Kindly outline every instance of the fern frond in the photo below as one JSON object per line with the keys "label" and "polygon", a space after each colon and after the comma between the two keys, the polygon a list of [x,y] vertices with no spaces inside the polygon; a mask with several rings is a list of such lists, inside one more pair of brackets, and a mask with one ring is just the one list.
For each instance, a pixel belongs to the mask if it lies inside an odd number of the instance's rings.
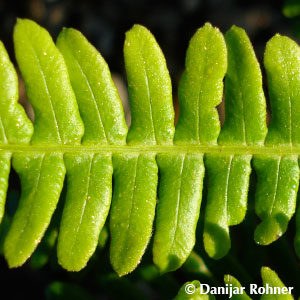
{"label": "fern frond", "polygon": [[[151,237],[156,212],[153,249],[153,260],[162,273],[178,269],[189,256],[196,242],[195,232],[200,210],[204,174],[206,169],[208,180],[208,196],[205,211],[204,244],[207,254],[216,259],[225,256],[231,247],[229,227],[241,223],[246,213],[251,161],[258,176],[256,196],[256,213],[262,221],[255,231],[256,243],[267,245],[279,238],[287,229],[288,223],[295,211],[299,177],[298,163],[300,130],[299,119],[300,47],[288,38],[277,35],[268,42],[264,61],[268,77],[272,116],[269,130],[266,124],[266,102],[262,87],[262,74],[250,41],[243,29],[233,26],[224,37],[220,31],[207,23],[194,34],[187,51],[186,68],[179,85],[180,116],[175,130],[171,82],[164,56],[152,34],[144,26],[136,25],[126,33],[124,52],[132,119],[132,123],[128,131],[121,102],[107,65],[103,58],[81,33],[74,29],[63,29],[55,44],[46,30],[30,20],[18,20],[14,32],[16,58],[25,82],[28,98],[34,109],[35,119],[32,125],[19,103],[16,73],[2,44],[0,50],[0,219],[3,214],[11,157],[13,167],[21,178],[22,195],[4,244],[4,254],[11,267],[20,266],[30,257],[48,226],[59,199],[66,175],[67,194],[59,232],[57,250],[59,263],[67,270],[77,271],[84,268],[97,246],[99,236],[110,210],[110,255],[113,268],[120,276],[133,271],[140,261]],[[216,107],[222,100],[224,75],[225,79],[225,122],[222,130]],[[295,248],[299,255],[299,216],[298,212]]]}

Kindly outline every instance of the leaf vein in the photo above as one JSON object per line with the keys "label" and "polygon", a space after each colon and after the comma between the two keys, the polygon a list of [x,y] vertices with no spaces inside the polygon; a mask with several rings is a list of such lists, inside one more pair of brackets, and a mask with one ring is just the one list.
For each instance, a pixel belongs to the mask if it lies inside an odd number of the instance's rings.
{"label": "leaf vein", "polygon": [[82,211],[80,216],[79,223],[76,229],[74,242],[71,248],[71,257],[73,253],[74,255],[74,249],[77,243],[78,237],[78,235],[85,211],[90,191],[90,181],[92,165],[94,160],[95,155],[93,154],[91,158],[91,161],[89,165],[88,176],[87,184],[86,188],[87,190],[82,208]]}
{"label": "leaf vein", "polygon": [[94,92],[92,87],[91,86],[88,78],[84,72],[79,62],[73,54],[74,53],[71,53],[80,70],[80,71],[85,79],[86,82],[91,95],[91,97],[95,105],[97,114],[99,121],[100,125],[103,129],[104,136],[106,140],[107,141],[108,141],[106,132],[103,121],[102,120],[101,111],[100,111],[98,102],[96,100]]}
{"label": "leaf vein", "polygon": [[179,212],[181,211],[180,207],[182,203],[181,199],[182,183],[182,177],[186,154],[183,154],[181,166],[180,171],[180,179],[179,190],[177,194],[176,208],[175,217],[175,226],[174,233],[171,244],[170,249],[172,250],[175,243],[176,237],[178,230],[178,222]]}
{"label": "leaf vein", "polygon": [[[41,76],[45,86],[46,93],[48,97],[50,105],[51,110],[53,117],[56,129],[57,129],[57,136],[60,144],[62,141],[59,127],[52,101],[52,97],[49,91],[47,81],[44,72],[42,68],[40,59],[34,47],[31,43],[29,43],[33,51],[33,53],[37,61],[37,65],[40,71]],[[28,40],[29,38],[26,32]]]}

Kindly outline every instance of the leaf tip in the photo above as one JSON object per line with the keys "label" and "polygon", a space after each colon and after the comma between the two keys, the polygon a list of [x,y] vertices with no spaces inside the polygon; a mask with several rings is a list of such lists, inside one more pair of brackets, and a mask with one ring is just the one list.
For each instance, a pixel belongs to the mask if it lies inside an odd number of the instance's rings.
{"label": "leaf tip", "polygon": [[37,24],[37,23],[30,19],[24,18],[17,18],[16,21],[15,28],[17,27],[30,26],[34,26],[39,27],[41,26]]}
{"label": "leaf tip", "polygon": [[207,224],[204,233],[204,246],[206,251],[210,257],[217,260],[223,258],[229,251],[231,247],[231,243],[229,235],[230,234],[218,226]]}
{"label": "leaf tip", "polygon": [[210,22],[206,22],[203,27],[206,28],[212,29],[213,27],[211,23]]}
{"label": "leaf tip", "polygon": [[120,278],[124,276],[125,276],[130,273],[130,272],[123,270],[119,269],[121,270],[114,269],[118,276]]}
{"label": "leaf tip", "polygon": [[82,270],[82,269],[86,267],[87,263],[83,264],[82,264],[80,260],[76,260],[78,261],[72,263],[60,258],[58,254],[58,264],[64,269],[70,272],[78,272]]}
{"label": "leaf tip", "polygon": [[229,283],[231,280],[232,276],[228,274],[225,274],[224,277],[224,281],[225,283]]}
{"label": "leaf tip", "polygon": [[265,266],[264,265],[261,269],[261,276],[263,277],[265,277],[269,274],[274,272],[269,268],[270,267]]}
{"label": "leaf tip", "polygon": [[125,37],[126,39],[130,38],[132,36],[137,36],[140,40],[142,37],[143,36],[152,35],[149,29],[148,29],[144,26],[140,24],[134,24],[127,32],[126,30]]}
{"label": "leaf tip", "polygon": [[241,34],[245,33],[245,30],[242,28],[238,26],[234,25],[232,25],[230,29],[226,32],[226,36],[227,34],[232,32],[237,34]]}
{"label": "leaf tip", "polygon": [[274,217],[269,217],[261,222],[257,227],[254,234],[254,238],[256,243],[262,245],[268,245],[280,238],[286,230],[287,228],[288,222],[287,218],[283,215],[279,215]]}
{"label": "leaf tip", "polygon": [[13,253],[9,253],[9,252],[6,248],[5,250],[5,245],[4,247],[4,256],[8,265],[9,268],[11,269],[21,267],[29,257],[26,257],[25,260],[23,256],[14,255],[16,254]]}

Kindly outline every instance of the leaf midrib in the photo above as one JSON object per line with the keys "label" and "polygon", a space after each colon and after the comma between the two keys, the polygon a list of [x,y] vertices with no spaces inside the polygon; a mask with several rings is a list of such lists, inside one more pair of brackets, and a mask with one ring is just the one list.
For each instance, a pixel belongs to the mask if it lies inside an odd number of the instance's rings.
{"label": "leaf midrib", "polygon": [[141,48],[138,49],[141,56],[142,63],[143,65],[143,69],[145,77],[145,81],[147,93],[147,97],[149,101],[150,119],[151,121],[153,134],[154,142],[157,143],[157,139],[155,125],[153,117],[153,106],[151,94],[148,77],[149,77],[148,74],[147,70],[146,61],[144,58],[143,51],[144,43]]}
{"label": "leaf midrib", "polygon": [[[29,196],[31,201],[30,202],[30,207],[28,210],[27,215],[26,213],[25,223],[22,227],[22,228],[21,232],[20,230],[18,235],[17,242],[14,244],[16,245],[15,249],[19,249],[23,248],[18,245],[21,245],[19,244],[24,242],[24,231],[26,235],[27,229],[30,223],[33,210],[34,206],[38,205],[37,204],[37,201],[34,201],[36,196],[37,191],[38,192],[41,176],[41,172],[45,159],[45,153],[41,158],[38,169],[39,170],[38,174],[36,178],[36,183],[35,181],[34,187]],[[40,236],[39,239],[41,238]]]}
{"label": "leaf midrib", "polygon": [[182,180],[184,165],[186,157],[186,155],[183,155],[181,164],[180,169],[179,183],[179,187],[177,195],[176,203],[175,220],[174,229],[170,248],[171,251],[177,250],[176,247],[176,239],[178,232],[178,227],[180,226],[179,221],[179,216],[181,211],[183,211],[180,208],[182,204]]}
{"label": "leaf midrib", "polygon": [[85,195],[83,204],[81,208],[81,212],[79,220],[74,236],[73,242],[71,247],[70,256],[69,255],[70,260],[73,260],[74,258],[74,253],[76,256],[76,251],[74,251],[78,244],[77,242],[81,227],[84,215],[86,210],[86,206],[88,201],[88,197],[90,196],[90,189],[91,185],[90,183],[91,179],[91,175],[92,167],[94,159],[94,154],[91,158],[89,165],[88,176],[88,178],[86,188],[86,195]]}
{"label": "leaf midrib", "polygon": [[81,153],[101,152],[116,153],[134,153],[138,152],[149,153],[194,153],[226,154],[269,155],[300,155],[300,145],[291,147],[289,145],[271,146],[256,146],[236,145],[232,146],[226,145],[201,145],[197,144],[165,145],[62,145],[58,144],[54,145],[48,144],[35,145],[13,144],[6,144],[0,143],[0,152],[24,153],[41,152]]}
{"label": "leaf midrib", "polygon": [[97,114],[100,126],[103,130],[104,139],[108,142],[108,140],[105,127],[104,126],[101,113],[101,109],[99,108],[99,104],[96,99],[94,90],[93,89],[90,83],[90,81],[85,72],[84,72],[80,63],[78,60],[69,48],[70,51],[69,52],[72,56],[78,67],[82,75],[85,80],[92,100],[94,104],[96,109],[95,109]]}
{"label": "leaf midrib", "polygon": [[[33,43],[32,44],[29,37],[26,32],[26,36],[29,41],[30,41],[29,44],[32,49],[33,54],[37,61],[36,67],[37,66],[40,72],[42,80],[43,81],[46,92],[47,97],[48,96],[50,107],[51,112],[53,117],[54,123],[56,130],[57,136],[60,143],[62,142],[61,134],[60,131],[57,119],[55,110],[53,105],[52,96],[49,90],[48,85],[47,78],[44,73],[44,70],[42,66],[40,58],[37,51],[36,50]],[[44,49],[44,53],[47,53],[46,49]]]}

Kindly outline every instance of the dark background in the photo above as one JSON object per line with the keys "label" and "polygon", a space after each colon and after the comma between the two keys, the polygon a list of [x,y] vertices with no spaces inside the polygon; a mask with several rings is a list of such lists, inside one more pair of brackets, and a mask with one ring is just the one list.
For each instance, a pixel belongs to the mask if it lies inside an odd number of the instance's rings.
{"label": "dark background", "polygon": [[[253,44],[259,60],[262,61],[265,44],[277,31],[298,40],[300,24],[299,17],[287,18],[282,13],[283,1],[193,0],[161,1],[138,0],[66,1],[53,0],[0,1],[0,37],[9,51],[11,58],[15,63],[13,51],[12,32],[17,17],[33,19],[46,28],[55,39],[62,27],[73,27],[80,30],[99,50],[109,64],[124,103],[128,123],[130,119],[127,101],[126,85],[122,50],[125,32],[135,23],[145,25],[154,34],[166,57],[168,67],[172,78],[175,107],[178,82],[184,67],[185,52],[190,38],[196,30],[208,21],[221,29],[224,33],[234,24],[245,28]],[[254,197],[255,175],[252,175],[249,196],[249,207],[246,219],[241,225],[231,228],[233,246],[228,256],[219,261],[210,260],[202,249],[202,214],[200,218],[194,260],[176,272],[160,276],[151,262],[151,246],[150,244],[141,264],[131,275],[118,279],[110,267],[108,256],[109,239],[106,244],[106,234],[102,234],[103,242],[85,270],[78,273],[69,273],[58,266],[56,261],[55,242],[61,209],[64,199],[64,193],[46,236],[31,260],[19,269],[9,270],[4,259],[0,256],[0,287],[1,299],[156,299],[170,299],[176,295],[181,285],[187,281],[196,279],[213,284],[222,284],[223,275],[228,273],[237,277],[246,286],[250,283],[260,282],[260,267],[266,264],[276,271],[287,286],[295,286],[297,295],[300,295],[300,267],[292,246],[295,229],[295,219],[291,221],[288,232],[276,242],[267,247],[257,246],[253,239],[253,233],[258,221],[254,213]],[[7,201],[6,216],[0,228],[0,251],[3,237],[16,207],[20,192],[20,184],[17,175],[12,171]],[[26,101],[26,94],[20,77],[20,98],[32,119],[32,112]],[[222,120],[224,114],[220,108]],[[204,204],[206,191],[204,190]]]}

